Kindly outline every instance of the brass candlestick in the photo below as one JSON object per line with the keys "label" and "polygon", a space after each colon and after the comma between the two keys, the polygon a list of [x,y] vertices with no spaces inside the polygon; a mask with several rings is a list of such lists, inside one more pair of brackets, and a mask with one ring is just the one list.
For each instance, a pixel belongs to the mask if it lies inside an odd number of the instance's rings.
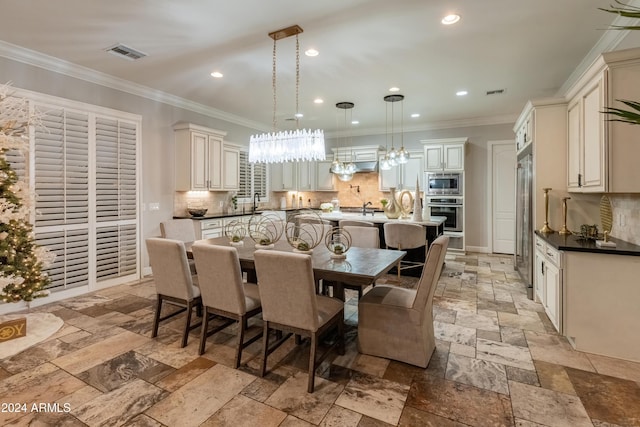
{"label": "brass candlestick", "polygon": [[545,204],[545,219],[543,227],[540,230],[541,233],[554,233],[555,231],[549,227],[548,219],[549,211],[549,201],[548,192],[553,189],[549,188],[543,188]]}
{"label": "brass candlestick", "polygon": [[571,235],[572,233],[567,227],[567,200],[571,199],[571,197],[565,197],[561,200],[563,200],[563,225],[560,231],[559,232],[560,235]]}

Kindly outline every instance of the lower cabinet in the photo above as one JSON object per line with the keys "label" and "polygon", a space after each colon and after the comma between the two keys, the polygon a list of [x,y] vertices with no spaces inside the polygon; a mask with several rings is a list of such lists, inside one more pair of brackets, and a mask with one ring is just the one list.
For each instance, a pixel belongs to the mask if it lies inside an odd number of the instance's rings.
{"label": "lower cabinet", "polygon": [[547,315],[558,332],[562,332],[562,289],[563,285],[562,274],[562,253],[554,248],[546,244],[543,240],[536,236],[536,240],[534,284],[535,299],[543,305]]}

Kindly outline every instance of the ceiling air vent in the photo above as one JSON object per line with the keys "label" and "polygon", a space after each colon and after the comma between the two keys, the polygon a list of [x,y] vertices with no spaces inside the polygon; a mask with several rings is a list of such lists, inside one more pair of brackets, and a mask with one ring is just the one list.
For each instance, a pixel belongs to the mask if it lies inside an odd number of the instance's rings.
{"label": "ceiling air vent", "polygon": [[497,90],[492,90],[486,91],[486,95],[499,95],[504,93],[505,91],[505,89],[495,89]]}
{"label": "ceiling air vent", "polygon": [[117,44],[105,50],[112,54],[132,61],[137,60],[148,55],[122,44]]}

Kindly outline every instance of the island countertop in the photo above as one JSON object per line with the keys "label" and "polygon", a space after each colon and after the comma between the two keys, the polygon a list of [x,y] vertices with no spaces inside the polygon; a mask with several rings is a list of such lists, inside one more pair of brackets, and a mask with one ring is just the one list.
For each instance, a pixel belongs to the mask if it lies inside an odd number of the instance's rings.
{"label": "island countertop", "polygon": [[557,233],[548,234],[537,231],[534,233],[541,238],[554,248],[561,251],[584,252],[600,254],[626,255],[635,256],[640,256],[640,246],[615,238],[610,238],[611,241],[616,243],[616,247],[598,247],[593,240],[580,239],[578,235],[560,235]]}
{"label": "island countertop", "polygon": [[320,215],[322,219],[333,221],[339,221],[343,219],[366,221],[376,223],[398,222],[419,224],[425,226],[432,226],[437,227],[441,225],[446,221],[446,217],[440,216],[433,216],[426,218],[422,221],[418,222],[413,221],[410,217],[406,219],[390,219],[385,216],[384,213],[376,212],[372,215],[369,214],[365,216],[360,213],[346,212],[333,212],[329,213],[323,213]]}

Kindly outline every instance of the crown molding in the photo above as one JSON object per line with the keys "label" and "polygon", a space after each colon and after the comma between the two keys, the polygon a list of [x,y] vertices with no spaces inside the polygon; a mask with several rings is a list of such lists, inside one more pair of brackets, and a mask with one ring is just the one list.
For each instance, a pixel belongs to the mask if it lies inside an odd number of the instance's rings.
{"label": "crown molding", "polygon": [[268,132],[271,128],[267,125],[260,123],[195,102],[116,77],[48,55],[28,49],[0,40],[0,56],[5,58],[92,83],[172,106],[260,131]]}
{"label": "crown molding", "polygon": [[[587,54],[558,91],[556,95],[566,97],[571,88],[578,82],[587,71],[597,60],[602,53],[614,50],[626,37],[630,32],[630,30],[623,30],[607,29],[598,41]],[[635,19],[623,17],[618,14],[611,24],[611,27],[618,26],[636,26],[640,25],[640,19]],[[630,0],[627,6],[636,7],[640,8],[640,0]]]}
{"label": "crown molding", "polygon": [[[447,120],[435,122],[412,125],[403,127],[403,133],[436,130],[461,128],[493,125],[514,124],[519,114],[510,114],[508,115],[503,115],[463,119]],[[382,135],[387,133],[386,127],[372,127],[347,131],[325,132],[325,137],[330,138],[342,138],[352,136],[365,136]]]}

